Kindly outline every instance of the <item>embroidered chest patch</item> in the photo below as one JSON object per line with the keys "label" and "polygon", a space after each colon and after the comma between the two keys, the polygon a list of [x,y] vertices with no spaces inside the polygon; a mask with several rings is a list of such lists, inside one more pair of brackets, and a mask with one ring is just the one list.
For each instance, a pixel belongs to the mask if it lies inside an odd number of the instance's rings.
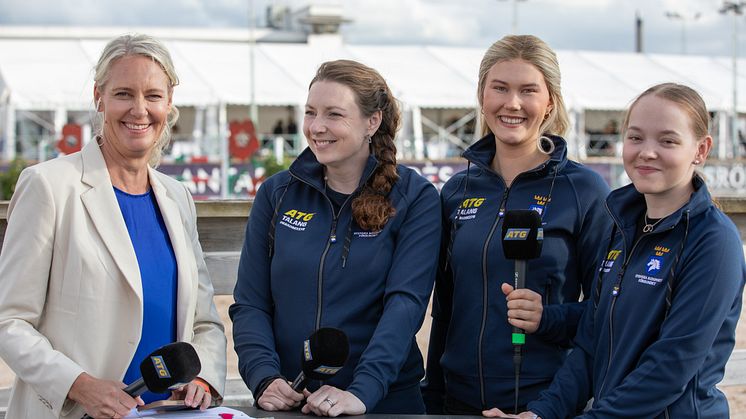
{"label": "embroidered chest patch", "polygon": [[297,231],[305,231],[308,225],[312,220],[315,214],[315,213],[304,212],[296,209],[291,209],[282,214],[279,224],[283,226],[291,229]]}
{"label": "embroidered chest patch", "polygon": [[647,285],[656,286],[662,282],[663,282],[666,262],[666,257],[670,252],[670,248],[660,245],[656,245],[653,250],[653,254],[648,257],[643,269],[644,272],[635,274],[638,283]]}
{"label": "embroidered chest patch", "polygon": [[456,215],[456,220],[461,221],[470,220],[475,218],[480,208],[485,201],[485,198],[481,197],[477,197],[475,198],[468,198],[463,201],[457,210]]}

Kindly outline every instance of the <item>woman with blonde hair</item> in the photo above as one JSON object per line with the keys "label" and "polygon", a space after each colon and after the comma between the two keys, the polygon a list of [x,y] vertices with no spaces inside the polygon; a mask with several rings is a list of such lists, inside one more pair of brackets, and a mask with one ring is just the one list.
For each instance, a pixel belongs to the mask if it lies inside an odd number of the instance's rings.
{"label": "woman with blonde hair", "polygon": [[[171,99],[178,82],[168,50],[158,41],[146,35],[125,35],[108,42],[95,68],[94,101],[101,125],[98,135],[79,152],[29,167],[22,172],[8,209],[8,222],[0,264],[0,354],[17,376],[6,415],[10,418],[79,418],[85,413],[93,417],[123,417],[144,400],[132,397],[122,389],[140,377],[139,364],[155,349],[175,341],[190,342],[196,349],[202,368],[198,378],[173,392],[172,397],[183,399],[186,406],[205,409],[213,399],[221,399],[225,377],[225,336],[212,299],[213,291],[198,239],[195,208],[188,190],[179,182],[153,169],[170,137],[169,130],[179,115]],[[144,401],[168,397],[145,392]]]}
{"label": "woman with blonde hair", "polygon": [[[505,36],[494,44],[484,54],[479,71],[478,98],[481,110],[483,138],[466,150],[467,170],[453,176],[441,190],[441,199],[444,223],[441,254],[432,312],[433,320],[428,353],[427,376],[423,390],[429,413],[477,415],[493,406],[506,410],[521,409],[547,387],[566,356],[585,303],[579,298],[589,295],[594,266],[591,262],[596,255],[600,238],[597,233],[608,225],[601,204],[609,188],[597,173],[567,158],[566,142],[561,136],[568,128],[568,119],[560,89],[560,72],[556,56],[546,43],[533,35]],[[525,289],[513,289],[514,262],[504,256],[500,231],[506,211],[515,209],[534,210],[540,215],[543,232],[543,249],[540,257],[528,263]],[[514,358],[513,326],[526,331],[525,344],[521,344],[522,362]]]}

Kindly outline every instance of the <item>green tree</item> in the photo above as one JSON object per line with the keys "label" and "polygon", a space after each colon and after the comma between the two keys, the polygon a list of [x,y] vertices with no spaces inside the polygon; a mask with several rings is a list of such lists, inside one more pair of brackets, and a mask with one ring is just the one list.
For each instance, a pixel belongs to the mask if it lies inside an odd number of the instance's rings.
{"label": "green tree", "polygon": [[259,164],[265,169],[264,177],[267,178],[274,174],[284,170],[288,169],[294,158],[285,157],[281,164],[276,161],[274,155],[268,155],[263,157],[259,160]]}
{"label": "green tree", "polygon": [[14,192],[15,191],[16,183],[21,172],[28,164],[22,158],[15,158],[8,166],[7,170],[4,172],[0,172],[0,199],[5,200],[9,200]]}

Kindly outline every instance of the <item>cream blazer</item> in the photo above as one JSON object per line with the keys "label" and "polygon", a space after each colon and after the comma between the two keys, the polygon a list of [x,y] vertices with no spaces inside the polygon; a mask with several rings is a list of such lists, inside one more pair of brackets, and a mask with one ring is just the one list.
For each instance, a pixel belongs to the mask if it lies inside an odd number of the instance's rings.
{"label": "cream blazer", "polygon": [[[22,172],[8,209],[8,223],[0,258],[0,355],[16,374],[6,418],[80,418],[84,413],[82,407],[66,398],[75,379],[84,371],[97,378],[121,380],[131,362],[140,339],[143,310],[141,279],[135,253],[119,207],[103,157],[97,143],[93,140],[79,152],[29,167]],[[187,189],[175,180],[150,168],[149,180],[164,219],[177,262],[178,280],[177,311],[177,339],[192,343],[200,357],[202,367],[200,376],[222,396],[226,371],[226,340],[223,327],[213,302],[213,289],[198,239],[195,206]]]}

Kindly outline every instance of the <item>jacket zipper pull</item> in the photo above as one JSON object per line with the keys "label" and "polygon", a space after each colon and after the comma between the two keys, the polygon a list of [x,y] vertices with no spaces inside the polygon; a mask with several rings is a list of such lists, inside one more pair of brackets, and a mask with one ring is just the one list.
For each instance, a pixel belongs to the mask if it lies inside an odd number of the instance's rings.
{"label": "jacket zipper pull", "polygon": [[509,190],[509,188],[506,188],[504,192],[501,200],[500,207],[498,214],[498,218],[502,218],[504,215],[506,210],[505,207],[506,202]]}
{"label": "jacket zipper pull", "polygon": [[619,295],[621,286],[621,282],[626,268],[626,266],[622,266],[618,274],[617,275],[617,280],[614,286],[612,291],[612,295],[615,297]]}
{"label": "jacket zipper pull", "polygon": [[330,238],[330,242],[332,243],[336,243],[337,239],[336,232],[336,227],[337,223],[336,216],[333,220]]}

